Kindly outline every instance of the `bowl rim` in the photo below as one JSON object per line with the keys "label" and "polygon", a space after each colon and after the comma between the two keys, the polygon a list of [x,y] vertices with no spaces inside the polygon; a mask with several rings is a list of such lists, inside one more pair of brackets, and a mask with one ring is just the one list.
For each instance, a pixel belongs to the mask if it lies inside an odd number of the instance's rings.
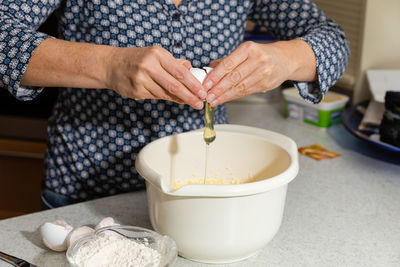
{"label": "bowl rim", "polygon": [[[248,183],[227,185],[223,185],[223,190],[221,190],[221,185],[216,185],[208,184],[204,185],[193,184],[185,185],[178,189],[174,189],[167,185],[161,175],[152,169],[143,158],[151,144],[162,142],[172,137],[173,135],[162,137],[144,146],[138,154],[136,159],[135,166],[137,171],[147,182],[156,187],[163,193],[171,196],[194,197],[231,197],[252,195],[266,192],[287,184],[297,176],[299,169],[297,146],[295,142],[290,138],[282,134],[267,130],[254,127],[231,124],[220,124],[215,126],[216,132],[224,132],[239,133],[249,135],[263,139],[277,146],[286,151],[290,159],[290,163],[287,169],[275,176],[267,179]],[[196,130],[183,133],[179,133],[176,135],[185,135],[202,134],[203,129]],[[207,190],[203,189],[207,186]]]}
{"label": "bowl rim", "polygon": [[68,263],[72,266],[78,266],[74,260],[74,256],[82,244],[94,238],[94,237],[102,232],[110,230],[117,230],[119,229],[136,231],[145,232],[155,236],[161,240],[165,240],[170,245],[167,261],[165,266],[172,266],[176,261],[178,254],[177,246],[175,241],[170,237],[166,235],[159,234],[158,232],[143,227],[127,225],[113,225],[111,226],[103,227],[96,230],[93,235],[78,239],[68,248],[66,252],[66,256]]}

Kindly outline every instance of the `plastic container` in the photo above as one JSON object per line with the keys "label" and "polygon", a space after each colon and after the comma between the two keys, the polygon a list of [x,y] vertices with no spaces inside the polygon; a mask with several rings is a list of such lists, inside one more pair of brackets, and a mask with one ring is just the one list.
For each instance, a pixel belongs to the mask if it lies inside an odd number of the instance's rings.
{"label": "plastic container", "polygon": [[296,88],[292,88],[282,91],[285,99],[285,116],[292,119],[302,121],[319,127],[324,128],[341,123],[341,117],[344,110],[346,104],[349,99],[347,96],[337,93],[328,91],[324,99],[318,104],[313,104],[305,101],[299,94]]}
{"label": "plastic container", "polygon": [[146,246],[150,247],[159,252],[161,256],[160,267],[168,267],[173,266],[177,258],[177,250],[175,242],[171,238],[167,236],[163,236],[151,230],[144,228],[132,226],[115,225],[115,226],[106,227],[98,229],[93,236],[86,237],[78,240],[69,247],[66,254],[67,259],[71,267],[80,267],[75,260],[75,256],[78,252],[80,248],[84,246],[90,242],[99,235],[109,232],[115,233],[121,235],[121,237],[130,239],[138,243],[144,244]]}
{"label": "plastic container", "polygon": [[146,181],[150,221],[157,232],[171,236],[177,244],[179,255],[195,261],[220,264],[238,261],[250,257],[266,245],[277,233],[282,221],[288,183],[298,174],[298,157],[297,146],[293,140],[281,134],[257,128],[235,125],[215,125],[217,135],[216,140],[208,147],[208,177],[216,177],[228,180],[233,178],[252,177],[253,181],[241,184],[187,184],[175,190],[171,185],[174,179],[188,180],[204,177],[206,145],[204,142],[201,130],[184,133],[161,138],[146,145],[139,153],[136,162],[136,169]]}

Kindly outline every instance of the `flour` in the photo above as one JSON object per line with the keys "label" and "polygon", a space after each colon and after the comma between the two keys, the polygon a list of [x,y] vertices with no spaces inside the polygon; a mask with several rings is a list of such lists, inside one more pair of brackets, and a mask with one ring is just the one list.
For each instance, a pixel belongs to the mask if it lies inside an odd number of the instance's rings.
{"label": "flour", "polygon": [[96,236],[90,241],[82,246],[74,257],[76,264],[80,267],[155,267],[160,265],[161,256],[158,251],[112,232],[105,232]]}

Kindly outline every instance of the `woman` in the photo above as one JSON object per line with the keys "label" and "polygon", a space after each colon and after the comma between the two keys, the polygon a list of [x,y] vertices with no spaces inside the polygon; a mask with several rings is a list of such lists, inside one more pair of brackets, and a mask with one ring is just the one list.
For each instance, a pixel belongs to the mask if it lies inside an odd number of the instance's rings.
{"label": "woman", "polygon": [[[48,126],[49,139],[46,160],[46,172],[43,184],[43,202],[50,208],[95,198],[143,188],[144,184],[134,168],[136,153],[149,142],[163,136],[203,127],[203,100],[216,107],[215,123],[227,123],[224,102],[253,93],[266,91],[276,87],[286,80],[292,80],[302,96],[307,100],[318,103],[327,91],[343,74],[349,57],[349,48],[343,31],[309,0],[212,1],[208,0],[184,1],[172,0],[151,1],[99,0],[86,1],[72,0],[32,0],[19,2],[3,1],[0,5],[0,63],[1,85],[21,100],[30,100],[40,93],[40,87],[62,87]],[[265,27],[280,41],[268,44],[242,43],[247,19]],[[55,39],[35,30],[54,10],[58,16],[60,37]],[[215,67],[202,85],[189,72],[190,67],[209,66]]]}

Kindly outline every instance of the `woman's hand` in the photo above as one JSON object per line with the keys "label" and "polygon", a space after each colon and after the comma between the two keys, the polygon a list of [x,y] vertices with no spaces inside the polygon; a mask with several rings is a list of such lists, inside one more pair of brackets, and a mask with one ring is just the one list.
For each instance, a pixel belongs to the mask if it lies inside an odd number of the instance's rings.
{"label": "woman's hand", "polygon": [[188,104],[196,109],[202,109],[206,93],[201,84],[190,71],[191,65],[189,61],[174,58],[170,52],[158,46],[153,47],[131,48],[116,48],[111,56],[108,70],[107,87],[126,97],[132,98],[136,100],[143,99],[161,99]]}
{"label": "woman's hand", "polygon": [[138,48],[134,47],[125,48],[66,41],[52,38],[48,38],[37,47],[21,80],[21,85],[26,86],[53,87],[62,87],[104,89],[105,88],[112,89],[124,96],[135,99],[163,99],[188,104],[197,109],[201,109],[206,95],[204,88],[189,70],[191,66],[189,61],[174,58],[168,51],[158,46]]}
{"label": "woman's hand", "polygon": [[305,42],[301,40],[293,40],[266,44],[262,44],[251,42],[245,42],[232,52],[228,57],[211,62],[210,66],[214,68],[211,73],[207,76],[203,84],[208,91],[206,99],[212,106],[216,106],[225,102],[248,95],[259,92],[265,92],[277,87],[287,80],[312,81],[316,79],[316,61],[315,56],[310,46]]}

